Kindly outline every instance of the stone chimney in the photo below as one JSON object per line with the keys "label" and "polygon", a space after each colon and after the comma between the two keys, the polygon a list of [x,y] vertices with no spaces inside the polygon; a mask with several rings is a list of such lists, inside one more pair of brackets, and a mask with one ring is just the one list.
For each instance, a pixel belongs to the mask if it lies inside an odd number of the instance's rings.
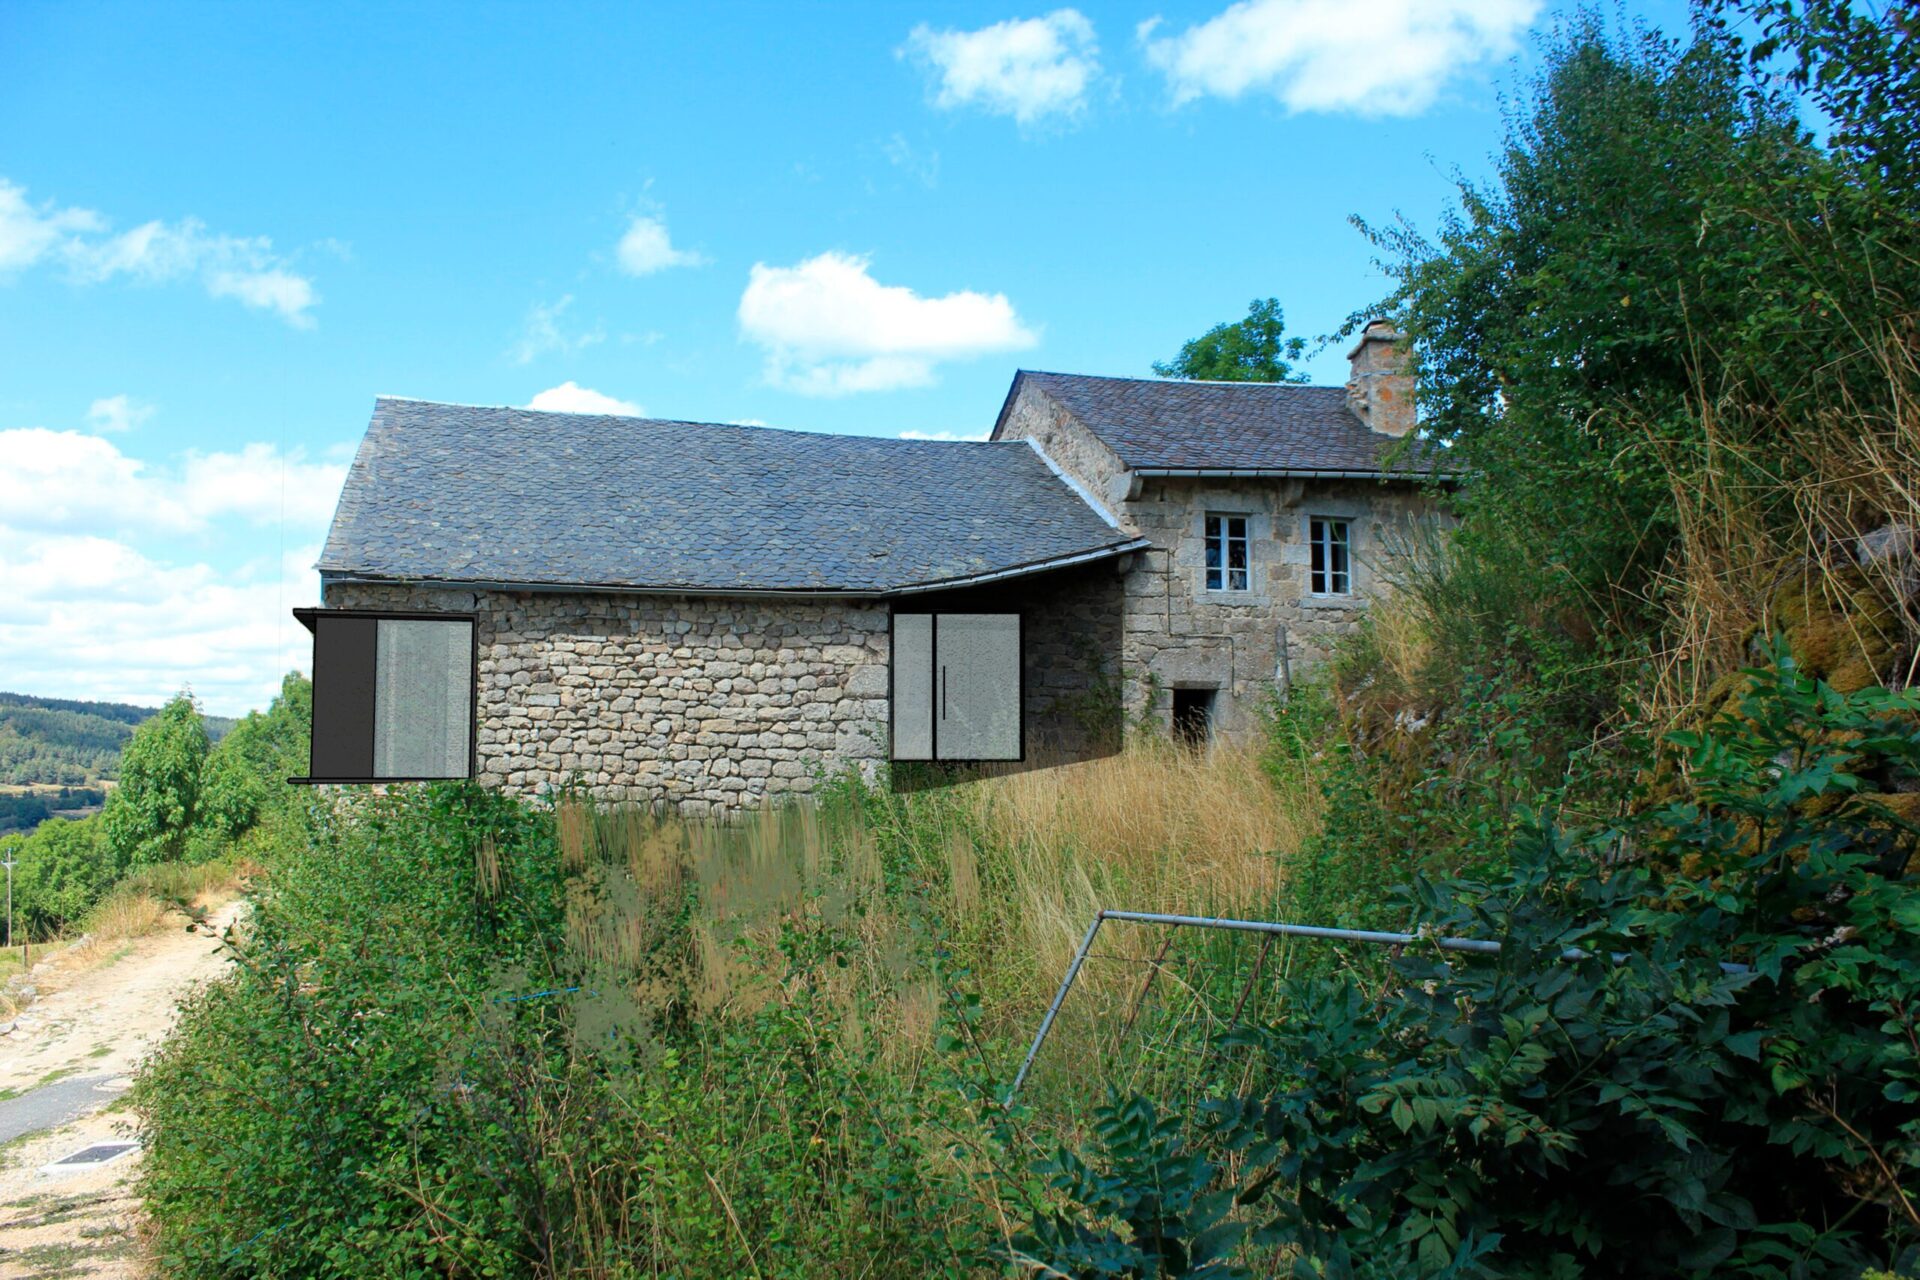
{"label": "stone chimney", "polygon": [[1349,355],[1351,374],[1346,386],[1349,406],[1372,430],[1388,436],[1403,437],[1413,430],[1415,423],[1415,379],[1409,368],[1408,355],[1402,343],[1402,336],[1387,320],[1369,321]]}

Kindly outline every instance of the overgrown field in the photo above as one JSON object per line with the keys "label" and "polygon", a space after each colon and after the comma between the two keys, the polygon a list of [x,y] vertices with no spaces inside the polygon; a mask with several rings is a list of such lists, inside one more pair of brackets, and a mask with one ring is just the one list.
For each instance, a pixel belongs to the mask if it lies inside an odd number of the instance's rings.
{"label": "overgrown field", "polygon": [[[198,998],[140,1088],[151,1140],[147,1195],[169,1269],[181,1274],[975,1275],[1024,1212],[1035,1140],[988,1123],[976,1102],[1003,1090],[1073,948],[1100,904],[1271,916],[1288,857],[1315,828],[1314,788],[1278,788],[1253,752],[1199,754],[1152,742],[1108,761],[900,797],[843,781],[817,809],[770,810],[743,825],[686,824],[573,800],[538,811],[466,787],[408,788],[315,810],[313,843],[275,866],[233,981]],[[1206,1045],[1190,999],[1154,1005],[1172,1014],[1126,1034],[1125,1019],[1158,938],[1117,932],[1086,975],[1031,1087],[1055,1136],[1073,1135],[1110,1080],[1184,1079]],[[1210,944],[1184,953],[1165,981],[1228,984],[1235,952]]]}

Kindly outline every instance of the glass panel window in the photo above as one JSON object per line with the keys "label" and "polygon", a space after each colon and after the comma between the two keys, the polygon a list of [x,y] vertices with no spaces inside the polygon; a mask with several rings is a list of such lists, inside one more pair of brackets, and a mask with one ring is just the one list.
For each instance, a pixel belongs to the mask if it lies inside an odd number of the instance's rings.
{"label": "glass panel window", "polygon": [[1247,516],[1208,514],[1204,523],[1206,590],[1244,592],[1250,590],[1250,568]]}
{"label": "glass panel window", "polygon": [[1352,595],[1350,521],[1314,516],[1309,523],[1309,592],[1315,595]]}
{"label": "glass panel window", "polygon": [[296,610],[296,615],[314,634],[314,700],[309,777],[301,781],[346,782],[387,782],[470,777],[472,771],[473,717],[474,623],[468,616],[396,615],[324,610]]}
{"label": "glass panel window", "polygon": [[979,761],[1016,760],[1023,758],[1021,617],[1017,613],[894,613],[891,697],[893,760]]}

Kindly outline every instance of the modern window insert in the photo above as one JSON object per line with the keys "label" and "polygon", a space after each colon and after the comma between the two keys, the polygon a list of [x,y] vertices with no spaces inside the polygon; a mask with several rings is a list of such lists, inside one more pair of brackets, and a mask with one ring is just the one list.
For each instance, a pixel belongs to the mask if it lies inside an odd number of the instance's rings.
{"label": "modern window insert", "polygon": [[1352,595],[1350,521],[1343,519],[1312,517],[1309,522],[1310,562],[1310,593],[1316,595]]}
{"label": "modern window insert", "polygon": [[1018,613],[896,612],[893,616],[891,674],[892,758],[901,761],[1017,761],[1024,757],[1021,618]]}
{"label": "modern window insert", "polygon": [[314,635],[312,749],[307,782],[388,782],[472,777],[474,746],[474,620],[470,616],[296,609],[295,614]]}
{"label": "modern window insert", "polygon": [[1250,590],[1248,520],[1247,516],[1209,513],[1205,518],[1206,590],[1244,592]]}

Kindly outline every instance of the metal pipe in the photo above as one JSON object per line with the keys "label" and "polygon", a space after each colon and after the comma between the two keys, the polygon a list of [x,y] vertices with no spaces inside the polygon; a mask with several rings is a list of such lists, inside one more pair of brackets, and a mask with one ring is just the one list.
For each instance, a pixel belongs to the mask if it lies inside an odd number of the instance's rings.
{"label": "metal pipe", "polygon": [[[1108,920],[1150,924],[1222,929],[1263,934],[1403,947],[1425,941],[1444,951],[1481,955],[1498,955],[1502,949],[1500,941],[1407,933],[1347,929],[1273,922],[1103,909],[1097,912],[1076,955],[1052,1001],[1005,1099],[1009,1104],[1025,1080],[1086,957],[1101,924]],[[1595,953],[1573,947],[1563,949],[1559,958],[1567,962],[1588,959]],[[1748,973],[1747,965],[1722,961],[1719,966],[1724,975]],[[1609,956],[1614,964],[1625,963],[1629,955],[1616,951]]]}
{"label": "metal pipe", "polygon": [[1415,470],[1265,468],[1201,468],[1137,467],[1132,469],[1134,474],[1144,478],[1186,478],[1257,479],[1280,478],[1296,479],[1415,480],[1431,479],[1450,480],[1457,478],[1450,472],[1428,472]]}
{"label": "metal pipe", "polygon": [[1044,1017],[1033,1042],[1007,1094],[1007,1102],[1011,1102],[1027,1075],[1053,1023],[1070,987],[1078,973],[1102,924],[1108,913],[1104,910],[1097,912],[1088,928],[1069,968]]}

